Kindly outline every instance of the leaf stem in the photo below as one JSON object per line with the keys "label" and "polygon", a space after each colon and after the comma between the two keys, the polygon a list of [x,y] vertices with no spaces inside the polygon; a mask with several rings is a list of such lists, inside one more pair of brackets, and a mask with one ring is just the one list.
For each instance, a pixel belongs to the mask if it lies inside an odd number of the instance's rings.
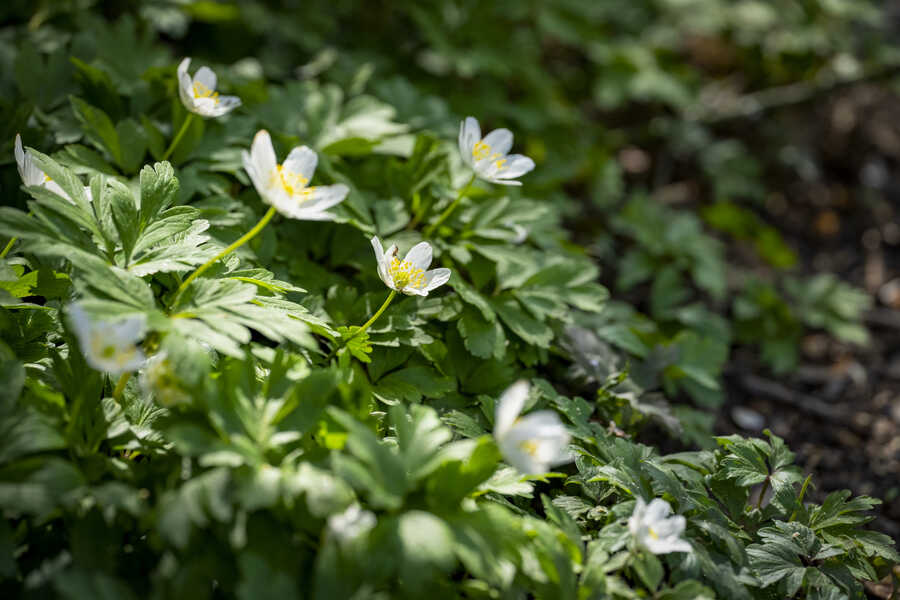
{"label": "leaf stem", "polygon": [[180,129],[163,155],[160,160],[163,161],[167,160],[173,152],[185,134],[191,123],[195,113],[189,112],[188,113]]}
{"label": "leaf stem", "polygon": [[214,257],[199,267],[187,278],[180,285],[175,294],[171,307],[176,307],[182,294],[194,279],[198,277],[215,263],[249,241],[258,234],[273,217],[276,211],[274,206],[271,206],[265,214],[255,226],[242,236]]}
{"label": "leaf stem", "polygon": [[757,510],[761,510],[763,500],[768,490],[770,483],[770,477],[772,476],[768,475],[765,480],[762,488],[759,495],[756,508]]}
{"label": "leaf stem", "polygon": [[461,188],[456,198],[441,214],[436,221],[427,227],[423,232],[425,237],[430,237],[433,232],[452,214],[461,201],[467,194],[471,186],[475,179],[476,176],[473,172],[473,174],[465,186]]}
{"label": "leaf stem", "polygon": [[803,484],[800,491],[799,495],[797,499],[797,506],[790,516],[788,522],[792,522],[796,518],[798,510],[804,505],[802,503],[806,492],[811,480],[812,475],[808,475]]}
{"label": "leaf stem", "polygon": [[126,385],[130,378],[132,374],[131,372],[125,372],[119,378],[113,392],[113,397],[116,401],[120,400],[123,393]]}

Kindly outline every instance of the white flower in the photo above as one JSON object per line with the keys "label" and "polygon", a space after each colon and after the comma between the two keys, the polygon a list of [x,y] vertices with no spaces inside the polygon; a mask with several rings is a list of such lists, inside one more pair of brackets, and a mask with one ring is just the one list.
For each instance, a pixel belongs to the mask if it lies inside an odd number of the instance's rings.
{"label": "white flower", "polygon": [[501,452],[508,463],[524,474],[540,474],[548,472],[551,467],[568,462],[572,460],[566,449],[571,437],[555,412],[548,410],[535,412],[519,418],[529,392],[528,382],[518,381],[507,389],[501,396],[495,409],[494,435]]}
{"label": "white flower", "polygon": [[365,534],[375,526],[376,518],[372,512],[362,509],[359,504],[353,504],[347,508],[344,512],[332,515],[328,518],[327,523],[328,530],[341,544],[345,544],[354,540]]}
{"label": "white flower", "polygon": [[177,71],[180,98],[185,107],[191,112],[206,117],[217,117],[225,114],[241,105],[241,99],[235,96],[220,96],[215,90],[217,83],[217,78],[214,72],[206,66],[200,67],[192,79],[187,70],[191,59],[186,57],[178,66]]}
{"label": "white flower", "polygon": [[79,341],[82,352],[90,366],[98,370],[118,375],[139,369],[144,362],[145,356],[137,345],[143,336],[146,321],[140,317],[133,317],[115,322],[94,320],[77,304],[71,304],[68,311],[70,322]]}
{"label": "white flower", "polygon": [[191,399],[188,393],[181,387],[177,376],[173,371],[171,362],[165,352],[160,352],[147,359],[141,374],[140,381],[141,386],[145,393],[154,395],[159,404],[166,406],[188,403]]}
{"label": "white flower", "polygon": [[[17,134],[15,139],[14,152],[19,174],[23,182],[26,186],[41,186],[67,200],[72,201],[68,194],[36,165],[30,154],[24,150],[21,139],[21,135]],[[91,190],[89,186],[84,188],[88,201],[91,201]]]}
{"label": "white flower", "polygon": [[349,190],[345,184],[336,184],[328,186],[307,187],[314,174],[317,164],[317,154],[306,146],[294,147],[282,164],[278,164],[270,136],[266,130],[260,130],[255,136],[249,153],[244,151],[242,155],[244,167],[264,202],[276,208],[282,214],[293,219],[322,221],[334,219],[335,215],[324,211],[344,200]]}
{"label": "white flower", "polygon": [[659,498],[654,499],[648,504],[641,498],[637,498],[634,511],[628,522],[629,531],[639,546],[654,554],[664,554],[672,552],[692,552],[692,547],[688,542],[680,538],[685,529],[686,521],[682,515],[669,516],[672,510],[668,502]]}
{"label": "white flower", "polygon": [[521,185],[521,182],[513,180],[532,170],[535,166],[533,160],[523,155],[508,155],[513,143],[513,134],[507,129],[495,129],[482,138],[479,123],[474,117],[468,117],[461,123],[459,135],[459,148],[463,161],[472,168],[478,177],[487,181],[504,185]]}
{"label": "white flower", "polygon": [[379,277],[390,288],[408,295],[414,295],[427,296],[430,291],[447,282],[452,272],[446,268],[427,270],[431,263],[433,254],[430,244],[426,242],[421,242],[410,249],[402,261],[398,257],[398,249],[396,245],[392,245],[384,252],[380,239],[376,236],[370,239],[378,262],[377,269]]}

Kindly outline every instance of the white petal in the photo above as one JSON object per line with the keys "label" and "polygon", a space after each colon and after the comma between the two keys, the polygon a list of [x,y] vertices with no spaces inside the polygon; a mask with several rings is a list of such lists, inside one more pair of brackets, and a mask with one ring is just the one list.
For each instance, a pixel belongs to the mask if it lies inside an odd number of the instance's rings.
{"label": "white petal", "polygon": [[532,159],[523,155],[518,154],[506,156],[506,162],[502,168],[497,171],[494,177],[500,179],[507,179],[520,177],[534,169],[535,165]]}
{"label": "white petal", "polygon": [[189,66],[191,59],[190,57],[185,57],[179,64],[177,68],[177,73],[179,77],[183,74],[187,74]]}
{"label": "white petal", "polygon": [[549,465],[541,462],[520,447],[520,440],[509,437],[505,437],[498,441],[498,445],[505,460],[512,466],[521,473],[527,475],[534,475],[546,473],[549,469]]}
{"label": "white petal", "polygon": [[192,79],[187,72],[191,59],[185,57],[179,65],[177,71],[177,76],[180,99],[186,108],[193,112],[195,109]]}
{"label": "white petal", "polygon": [[645,514],[645,520],[650,523],[661,521],[667,517],[672,511],[671,507],[667,501],[659,498],[654,498],[647,507]]}
{"label": "white petal", "polygon": [[451,270],[446,268],[439,268],[433,270],[427,271],[425,275],[426,279],[426,283],[424,287],[424,291],[428,292],[446,283],[450,278],[451,274]]}
{"label": "white petal", "polygon": [[377,236],[373,236],[370,240],[376,257],[376,266],[379,277],[387,286],[393,288],[393,281],[387,269],[385,253],[384,252],[381,242]]}
{"label": "white petal", "polygon": [[74,303],[69,305],[67,310],[69,318],[69,322],[77,337],[82,338],[89,332],[91,324],[90,319],[79,303]]}
{"label": "white petal", "polygon": [[216,116],[216,103],[215,99],[208,97],[202,97],[200,98],[191,98],[191,111],[204,117],[211,117]]}
{"label": "white petal", "polygon": [[504,156],[509,152],[512,147],[513,141],[513,135],[511,131],[505,128],[501,128],[492,131],[486,135],[482,141],[489,146],[491,155],[497,154]]}
{"label": "white petal", "polygon": [[415,295],[425,297],[428,295],[428,290],[423,287],[421,288],[408,284],[399,291],[407,295]]}
{"label": "white petal", "polygon": [[653,526],[654,531],[659,538],[668,539],[677,539],[684,531],[686,525],[686,521],[684,517],[680,515],[676,515],[662,521],[656,522]]}
{"label": "white petal", "polygon": [[666,554],[672,552],[692,552],[692,548],[687,541],[679,539],[670,540],[661,538],[657,539],[652,536],[647,535],[642,544],[653,554]]}
{"label": "white petal", "polygon": [[248,151],[244,150],[242,153],[242,162],[244,168],[251,180],[258,193],[264,188],[262,179],[257,171],[250,154]]}
{"label": "white petal", "polygon": [[483,177],[486,181],[496,184],[508,186],[520,186],[523,184],[519,181],[515,180],[509,180],[499,179],[495,178]]}
{"label": "white petal", "polygon": [[425,270],[430,266],[433,255],[433,251],[431,245],[427,242],[420,242],[413,247],[405,256],[404,261],[408,262],[417,268]]}
{"label": "white petal", "polygon": [[66,192],[55,182],[51,180],[46,180],[42,183],[44,188],[69,201],[74,203]]}
{"label": "white petal", "polygon": [[527,381],[523,380],[519,380],[504,391],[496,404],[495,410],[494,433],[495,437],[503,437],[509,430],[521,412],[523,408],[529,392],[529,385]]}
{"label": "white petal", "polygon": [[370,240],[372,246],[375,254],[377,263],[380,265],[384,263],[384,252],[382,244],[380,240],[377,236],[373,236]]}
{"label": "white petal", "polygon": [[467,165],[472,166],[473,162],[473,150],[474,146],[481,138],[481,133],[478,121],[473,117],[469,116],[461,123],[458,142],[461,156],[463,160]]}
{"label": "white petal", "polygon": [[146,323],[144,319],[139,317],[132,317],[113,323],[112,337],[118,344],[125,345],[134,344],[142,339]]}
{"label": "white petal", "polygon": [[266,130],[260,130],[255,134],[251,147],[250,154],[252,162],[260,178],[268,178],[276,169],[277,165],[277,161],[272,142],[270,136]]}
{"label": "white petal", "polygon": [[201,66],[195,74],[193,80],[194,83],[199,83],[210,91],[215,91],[217,84],[217,78],[214,72],[208,66]]}
{"label": "white petal", "polygon": [[16,162],[19,168],[20,176],[22,176],[23,168],[25,160],[25,156],[20,134],[17,133],[15,138],[14,149],[14,154]]}
{"label": "white petal", "polygon": [[229,112],[241,104],[240,99],[234,96],[223,96],[215,98],[209,97],[191,99],[194,106],[192,111],[204,117],[216,117],[221,116]]}
{"label": "white petal", "polygon": [[350,189],[345,184],[335,184],[328,186],[317,186],[305,189],[299,194],[295,194],[295,197],[303,196],[297,200],[302,200],[300,207],[302,210],[312,212],[320,212],[340,203],[345,199]]}
{"label": "white petal", "polygon": [[14,152],[17,164],[17,168],[24,185],[29,186],[35,186],[44,185],[47,181],[45,174],[35,163],[29,153],[23,149],[20,134],[16,135]]}
{"label": "white petal", "polygon": [[306,146],[300,146],[292,149],[283,163],[283,168],[291,173],[300,175],[307,179],[307,182],[311,181],[316,168],[318,159],[316,152]]}

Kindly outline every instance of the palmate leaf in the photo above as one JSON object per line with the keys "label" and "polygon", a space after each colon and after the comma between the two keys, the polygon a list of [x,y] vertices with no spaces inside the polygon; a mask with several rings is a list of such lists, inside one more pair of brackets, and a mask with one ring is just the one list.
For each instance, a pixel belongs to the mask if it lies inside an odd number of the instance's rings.
{"label": "palmate leaf", "polygon": [[312,316],[301,306],[279,298],[256,298],[256,286],[233,279],[214,279],[200,278],[191,285],[181,305],[181,311],[172,318],[172,327],[183,334],[203,341],[222,353],[239,358],[244,355],[240,345],[250,342],[251,328],[275,342],[290,341],[302,347],[315,348],[316,343],[309,333],[309,327],[304,319]]}

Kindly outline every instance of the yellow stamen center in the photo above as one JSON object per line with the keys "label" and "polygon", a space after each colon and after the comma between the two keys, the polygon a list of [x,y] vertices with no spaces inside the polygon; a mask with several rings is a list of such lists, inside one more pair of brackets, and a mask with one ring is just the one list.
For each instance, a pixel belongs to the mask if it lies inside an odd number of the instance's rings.
{"label": "yellow stamen center", "polygon": [[533,457],[538,453],[539,447],[538,443],[532,440],[527,440],[520,443],[519,445],[522,450],[528,454]]}
{"label": "yellow stamen center", "polygon": [[659,540],[659,536],[658,535],[653,529],[648,527],[648,534],[655,540]]}
{"label": "yellow stamen center", "polygon": [[202,83],[198,81],[193,81],[193,93],[195,98],[210,98],[214,100],[215,104],[219,103],[218,93],[210,89]]}
{"label": "yellow stamen center", "polygon": [[395,284],[399,288],[403,288],[408,286],[420,289],[424,287],[426,283],[425,273],[424,270],[415,266],[407,260],[400,261],[397,257],[393,257],[390,263],[389,272]]}
{"label": "yellow stamen center", "polygon": [[309,181],[308,179],[300,174],[291,172],[284,169],[283,165],[276,166],[281,185],[287,194],[292,196],[302,191],[302,196],[299,201],[305,201],[312,194],[312,188],[305,188]]}
{"label": "yellow stamen center", "polygon": [[491,147],[482,140],[477,142],[473,147],[472,152],[473,159],[476,161],[481,161],[486,159],[492,161],[498,171],[505,169],[507,160],[499,153],[493,152]]}
{"label": "yellow stamen center", "polygon": [[52,182],[52,180],[49,175],[44,174],[44,183],[51,182]]}
{"label": "yellow stamen center", "polygon": [[486,158],[490,155],[491,151],[491,147],[483,141],[479,141],[473,146],[472,153],[474,160],[480,160]]}

